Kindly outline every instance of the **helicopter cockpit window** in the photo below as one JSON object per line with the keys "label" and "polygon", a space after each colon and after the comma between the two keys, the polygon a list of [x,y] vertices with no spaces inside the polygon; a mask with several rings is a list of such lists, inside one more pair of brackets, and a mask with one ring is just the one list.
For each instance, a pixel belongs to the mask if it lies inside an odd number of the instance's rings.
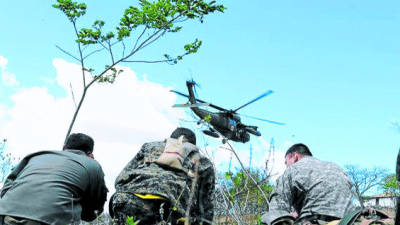
{"label": "helicopter cockpit window", "polygon": [[237,124],[238,123],[234,120],[229,118],[230,131],[231,129],[233,131]]}

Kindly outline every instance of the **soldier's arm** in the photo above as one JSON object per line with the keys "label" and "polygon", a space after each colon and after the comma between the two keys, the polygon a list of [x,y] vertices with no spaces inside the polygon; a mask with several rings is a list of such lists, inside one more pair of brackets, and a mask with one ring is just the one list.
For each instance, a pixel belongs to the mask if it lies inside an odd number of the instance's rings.
{"label": "soldier's arm", "polygon": [[14,177],[12,174],[10,174],[5,181],[3,186],[1,190],[0,197],[3,197],[8,190],[12,187],[12,184],[15,179],[15,175]]}
{"label": "soldier's arm", "polygon": [[269,209],[267,213],[264,214],[262,218],[262,222],[269,225],[281,218],[288,217],[288,218],[292,217],[291,213],[293,213],[293,209],[292,205],[293,199],[292,194],[292,190],[291,186],[292,186],[290,174],[289,175],[286,170],[283,175],[277,179],[275,187],[273,192],[270,197]]}
{"label": "soldier's arm", "polygon": [[18,177],[19,174],[26,165],[28,163],[29,159],[30,158],[26,157],[14,168],[13,168],[11,172],[7,177],[1,190],[0,197],[3,197],[5,194],[13,185],[14,180]]}
{"label": "soldier's arm", "polygon": [[105,184],[104,174],[99,164],[98,167],[92,169],[94,170],[89,171],[89,186],[84,195],[82,199],[82,208],[81,219],[88,222],[94,220],[99,215],[103,212],[103,208],[107,198],[107,194],[108,190]]}

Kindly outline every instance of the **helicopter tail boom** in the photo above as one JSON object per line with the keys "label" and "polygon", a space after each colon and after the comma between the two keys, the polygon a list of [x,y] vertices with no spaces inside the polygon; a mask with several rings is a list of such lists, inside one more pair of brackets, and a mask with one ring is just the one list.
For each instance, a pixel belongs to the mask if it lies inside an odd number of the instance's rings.
{"label": "helicopter tail boom", "polygon": [[195,84],[193,81],[187,81],[186,84],[188,88],[189,98],[189,102],[192,104],[196,104],[196,101],[194,93],[193,88]]}
{"label": "helicopter tail boom", "polygon": [[[202,119],[206,118],[210,113],[209,111],[201,109],[202,108],[197,107],[198,105],[194,93],[193,88],[195,84],[193,81],[187,81],[186,83],[188,90],[189,96],[188,96],[191,107],[191,110],[198,116]],[[201,103],[206,104],[208,104],[203,101],[201,101]]]}

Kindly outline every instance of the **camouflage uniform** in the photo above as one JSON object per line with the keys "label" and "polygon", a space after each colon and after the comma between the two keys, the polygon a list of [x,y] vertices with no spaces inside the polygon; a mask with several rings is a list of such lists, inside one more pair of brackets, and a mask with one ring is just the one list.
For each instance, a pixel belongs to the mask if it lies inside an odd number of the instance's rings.
{"label": "camouflage uniform", "polygon": [[[167,221],[169,216],[171,220],[175,218],[176,215],[169,215],[168,209],[170,206],[163,200],[146,199],[142,199],[130,193],[117,192],[112,198],[113,209],[115,213],[113,216],[117,224],[124,224],[128,216],[133,216],[134,221],[140,220],[140,224],[156,224],[162,220]],[[162,212],[159,211],[162,210]]]}
{"label": "camouflage uniform", "polygon": [[298,212],[298,220],[315,215],[337,218],[341,218],[352,210],[352,199],[353,195],[351,190],[352,182],[342,169],[335,164],[328,162],[324,162],[312,157],[305,156],[304,158],[288,167],[282,176],[278,178],[274,192],[272,193],[268,212],[263,215],[262,219],[263,223],[272,224],[280,218],[289,217],[291,212]]}
{"label": "camouflage uniform", "polygon": [[[159,158],[163,151],[166,141],[158,142],[145,143],[137,154],[128,164],[118,176],[115,183],[116,191],[110,203],[110,212],[115,214],[113,217],[119,219],[122,224],[127,216],[133,216],[135,221],[141,218],[146,214],[158,214],[156,220],[161,218],[159,211],[164,211],[162,214],[175,224],[175,220],[184,216],[189,203],[190,189],[194,178],[187,175],[184,171],[156,163],[155,161]],[[215,186],[215,175],[213,166],[209,159],[200,155],[197,147],[188,143],[184,144],[190,147],[183,157],[183,161],[182,166],[188,170],[193,170],[194,166],[193,159],[200,156],[198,170],[198,180],[196,186],[190,213],[191,219],[190,224],[195,225],[203,221],[203,224],[211,224],[213,217]],[[134,193],[145,194],[151,194],[163,197],[166,200],[142,199],[137,198]],[[155,222],[149,222],[146,224],[155,224]]]}

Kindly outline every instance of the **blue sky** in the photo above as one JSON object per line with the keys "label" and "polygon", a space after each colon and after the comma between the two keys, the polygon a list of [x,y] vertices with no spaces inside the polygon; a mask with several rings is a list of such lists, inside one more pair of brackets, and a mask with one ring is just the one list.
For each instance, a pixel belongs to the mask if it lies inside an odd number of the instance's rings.
{"label": "blue sky", "polygon": [[[198,38],[203,41],[203,45],[197,54],[189,56],[176,65],[158,64],[124,64],[136,72],[138,79],[185,92],[185,80],[193,77],[202,87],[198,90],[199,98],[227,108],[235,108],[271,88],[275,93],[241,110],[244,114],[287,123],[287,126],[278,126],[253,120],[244,120],[247,124],[258,125],[266,143],[273,137],[278,148],[285,151],[289,143],[301,142],[308,145],[316,157],[343,165],[354,164],[364,167],[378,166],[394,171],[395,160],[400,144],[400,130],[391,124],[400,121],[400,65],[399,61],[400,47],[399,41],[400,1],[316,1],[276,1],[254,0],[249,1],[222,1],[228,8],[224,14],[210,15],[203,24],[189,22],[180,33],[168,36],[139,55],[144,59],[153,59],[165,53],[179,53],[185,43]],[[68,62],[74,61],[54,47],[58,45],[72,52],[76,52],[72,28],[65,16],[51,6],[54,1],[23,1],[4,1],[0,2],[0,55],[7,60],[6,68],[0,72],[14,75],[19,85],[0,84],[0,104],[10,109],[17,103],[11,97],[22,90],[37,87],[44,87],[55,99],[65,97],[69,92],[55,81],[58,73],[53,60],[58,57]],[[120,15],[130,2],[126,1],[91,1],[86,1],[89,13],[78,23],[91,24],[94,19],[101,18],[111,27],[117,24]],[[250,143],[234,145],[244,155],[248,154]],[[107,64],[106,59],[100,56],[91,59],[100,65]],[[7,117],[0,121],[0,126],[7,127]],[[0,136],[9,136],[4,128]],[[185,102],[184,98],[176,98],[176,102]],[[260,157],[266,152],[260,151],[255,155]],[[259,142],[256,138],[252,138],[254,146]],[[101,103],[107,108],[107,102]]]}

